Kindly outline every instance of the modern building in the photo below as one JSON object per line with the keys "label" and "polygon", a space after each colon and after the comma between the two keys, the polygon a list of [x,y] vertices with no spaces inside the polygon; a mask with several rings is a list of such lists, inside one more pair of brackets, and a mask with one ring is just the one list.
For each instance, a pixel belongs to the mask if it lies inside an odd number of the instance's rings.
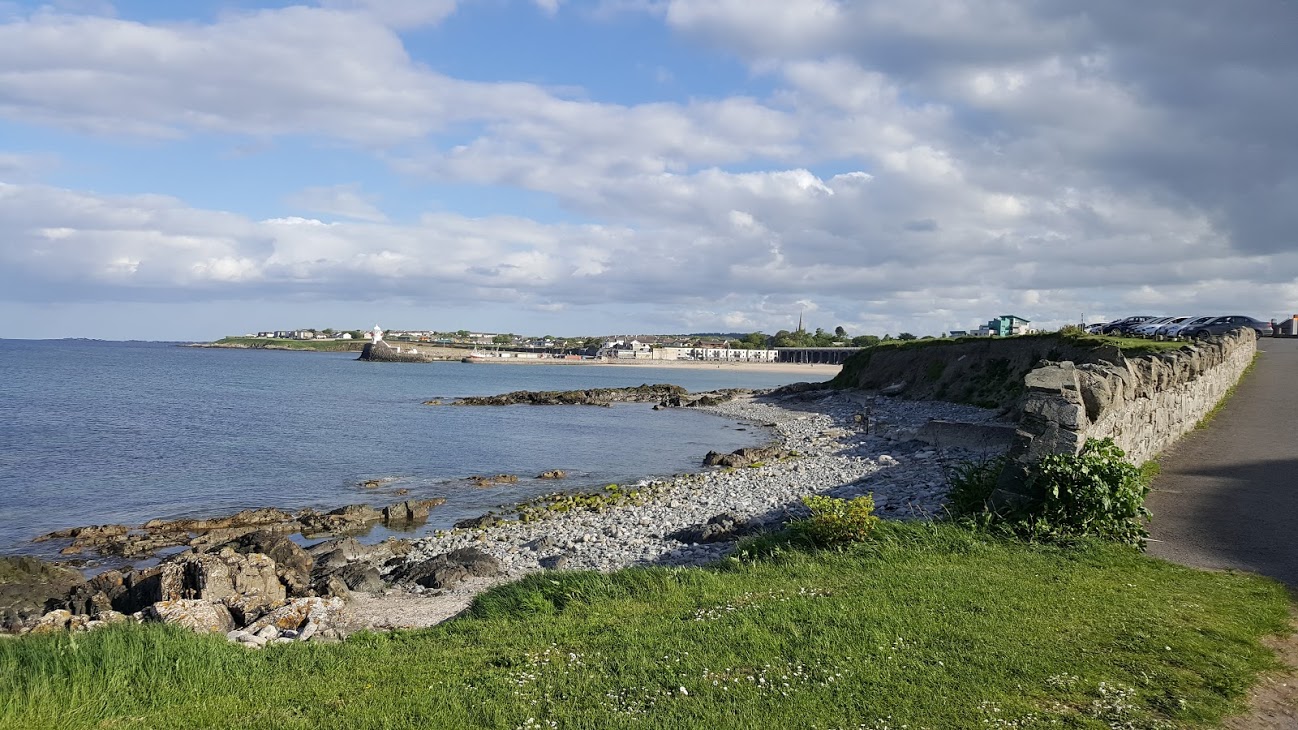
{"label": "modern building", "polygon": [[1027,334],[1030,330],[1030,321],[1014,315],[1001,315],[991,320],[977,331],[977,334],[984,336],[991,336],[1006,337]]}

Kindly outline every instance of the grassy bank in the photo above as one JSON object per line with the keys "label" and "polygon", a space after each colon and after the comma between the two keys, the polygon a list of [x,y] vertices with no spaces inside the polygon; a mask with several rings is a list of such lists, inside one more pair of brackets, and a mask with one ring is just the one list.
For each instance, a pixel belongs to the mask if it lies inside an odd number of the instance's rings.
{"label": "grassy bank", "polygon": [[1255,675],[1273,661],[1257,640],[1283,628],[1288,598],[1276,583],[1249,576],[1194,571],[1158,561],[1121,546],[1089,544],[1067,550],[991,540],[949,525],[887,524],[870,541],[841,552],[785,553],[755,561],[728,561],[713,569],[648,569],[611,574],[547,572],[480,596],[471,615],[430,630],[354,637],[341,645],[295,645],[251,653],[214,637],[198,638],[161,627],[126,627],[87,635],[28,637],[0,643],[0,722],[6,728],[374,727],[603,728],[814,728],[1136,727],[1204,726],[1234,707]]}

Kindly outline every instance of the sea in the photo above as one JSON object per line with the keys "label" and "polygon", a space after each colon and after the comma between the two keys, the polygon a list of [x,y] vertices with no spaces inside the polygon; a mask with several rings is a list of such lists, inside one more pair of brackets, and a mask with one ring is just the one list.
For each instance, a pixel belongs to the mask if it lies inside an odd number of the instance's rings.
{"label": "sea", "polygon": [[[669,382],[693,391],[732,387],[769,388],[822,374],[763,370],[440,363],[376,363],[357,361],[356,354],[199,348],[166,343],[77,340],[0,340],[0,554],[49,555],[49,543],[31,543],[33,538],[53,530],[91,524],[141,524],[149,519],[218,516],[253,507],[330,509],[353,503],[387,504],[407,499],[446,498],[425,525],[398,534],[380,526],[361,538],[368,541],[421,534],[549,492],[593,488],[695,471],[708,450],[728,451],[765,442],[769,434],[759,426],[687,409],[652,410],[652,405],[456,407],[423,405],[424,401],[525,390],[566,390]],[[517,474],[519,483],[482,488],[467,480],[473,475]],[[533,477],[553,468],[568,472],[564,481],[537,480]],[[388,480],[376,489],[361,486],[370,479]]]}

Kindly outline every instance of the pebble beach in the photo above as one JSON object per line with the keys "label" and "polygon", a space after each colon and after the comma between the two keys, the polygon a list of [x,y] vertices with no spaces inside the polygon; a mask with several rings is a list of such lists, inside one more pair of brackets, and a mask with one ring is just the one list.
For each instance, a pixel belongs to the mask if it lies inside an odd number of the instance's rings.
{"label": "pebble beach", "polygon": [[454,615],[484,588],[545,569],[610,571],[633,566],[699,566],[718,560],[734,550],[736,542],[686,543],[672,534],[704,524],[721,514],[737,520],[749,531],[775,527],[806,513],[799,499],[812,493],[847,499],[872,493],[878,515],[886,519],[929,519],[941,513],[947,490],[946,469],[951,464],[983,456],[975,453],[929,447],[912,439],[916,431],[931,419],[984,422],[996,419],[996,411],[949,403],[908,401],[836,391],[814,391],[776,399],[748,396],[705,409],[770,431],[772,442],[799,455],[752,468],[710,470],[634,485],[647,495],[641,503],[616,505],[599,512],[568,512],[532,522],[503,521],[489,528],[457,530],[414,541],[406,562],[415,563],[462,548],[474,547],[501,560],[504,573],[496,579],[474,581],[450,590],[433,591],[416,586],[362,599],[351,609],[360,623],[379,627],[429,625]]}

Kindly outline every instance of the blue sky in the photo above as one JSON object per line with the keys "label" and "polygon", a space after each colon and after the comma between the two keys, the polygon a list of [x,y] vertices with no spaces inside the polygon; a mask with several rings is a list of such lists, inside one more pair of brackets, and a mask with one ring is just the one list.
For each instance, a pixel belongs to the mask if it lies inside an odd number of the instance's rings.
{"label": "blue sky", "polygon": [[1208,2],[1095,3],[919,0],[913,3],[749,0],[320,0],[316,2],[0,2],[0,336],[202,339],[259,329],[324,326],[471,329],[560,334],[775,330],[791,327],[802,310],[812,328],[938,334],[1012,311],[1043,326],[1132,313],[1241,312],[1266,319],[1298,312],[1298,147],[1297,52],[1286,29],[1298,27],[1298,8],[1278,0],[1246,2],[1233,10]]}

